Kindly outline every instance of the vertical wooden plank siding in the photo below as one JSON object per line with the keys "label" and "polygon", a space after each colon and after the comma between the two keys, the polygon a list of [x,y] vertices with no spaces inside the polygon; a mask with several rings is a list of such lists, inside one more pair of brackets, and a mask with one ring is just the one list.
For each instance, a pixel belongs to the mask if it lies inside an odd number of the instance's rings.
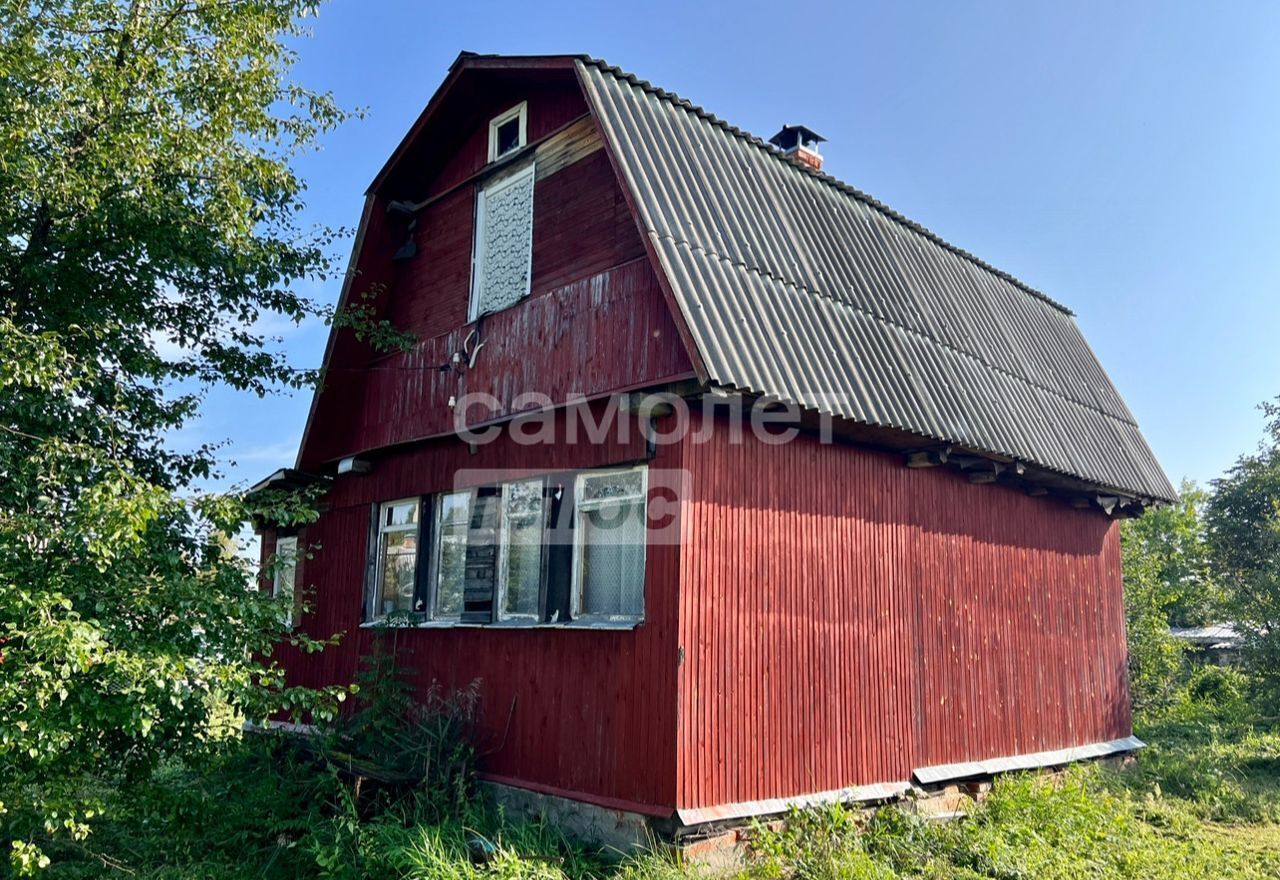
{"label": "vertical wooden plank siding", "polygon": [[849,785],[908,780],[914,767],[1053,749],[1125,736],[1131,733],[1117,524],[1106,517],[1002,487],[972,485],[950,470],[908,470],[899,457],[803,438],[782,446],[766,445],[745,432],[739,445],[718,429],[708,443],[685,442],[685,467],[692,480],[682,521],[679,640],[685,654],[679,675],[678,806],[704,807],[838,789]]}
{"label": "vertical wooden plank siding", "polygon": [[[445,191],[479,171],[488,163],[488,121],[523,101],[527,104],[526,142],[534,143],[588,112],[585,100],[571,73],[560,73],[541,79],[527,76],[510,79],[506,83],[474,81],[453,96],[452,105],[416,148],[419,152],[417,180],[404,182],[411,190],[424,179],[430,182],[423,194],[429,197]],[[403,163],[402,177],[416,166],[412,154]],[[433,174],[429,170],[434,166],[440,169]]]}
{"label": "vertical wooden plank siding", "polygon": [[[400,244],[383,208],[376,205],[361,262],[359,290],[376,289],[392,324],[419,339],[410,351],[375,356],[354,341],[351,331],[341,331],[316,408],[315,429],[309,436],[299,464],[306,470],[343,456],[455,430],[448,399],[476,393],[493,394],[501,405],[492,417],[531,408],[516,398],[534,391],[561,403],[571,395],[596,395],[623,388],[655,384],[691,375],[692,367],[604,150],[599,148],[536,183],[531,295],[514,307],[467,324],[475,188],[461,187],[424,210],[417,220],[418,255],[404,263],[391,263],[390,256]],[[451,369],[441,370],[470,337],[470,346],[486,345],[465,377]]]}
{"label": "vertical wooden plank siding", "polygon": [[[482,771],[490,778],[636,811],[668,816],[675,806],[676,594],[680,547],[653,543],[647,549],[644,622],[632,631],[609,631],[588,629],[464,627],[448,629],[419,628],[390,631],[401,667],[413,670],[416,689],[422,694],[434,683],[445,689],[464,687],[477,678],[481,683],[483,718],[481,735]],[[359,627],[370,503],[455,488],[459,474],[472,469],[526,469],[530,474],[603,466],[645,457],[644,441],[634,425],[627,443],[521,446],[506,435],[472,453],[456,438],[431,441],[382,457],[369,475],[338,477],[328,498],[329,508],[300,538],[315,556],[299,573],[298,587],[311,591],[317,610],[302,621],[312,635],[343,634],[340,645],[309,656],[281,648],[290,683],[314,686],[351,682],[361,656],[371,650],[372,630]],[[681,445],[659,447],[650,469],[680,468]]]}

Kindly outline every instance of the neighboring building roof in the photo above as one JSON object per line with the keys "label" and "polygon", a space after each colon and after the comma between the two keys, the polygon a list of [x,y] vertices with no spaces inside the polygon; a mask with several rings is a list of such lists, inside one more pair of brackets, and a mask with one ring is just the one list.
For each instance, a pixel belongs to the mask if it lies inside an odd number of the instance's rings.
{"label": "neighboring building roof", "polygon": [[1223,623],[1194,627],[1170,627],[1170,633],[1173,637],[1198,646],[1216,649],[1229,649],[1237,646],[1241,635],[1232,623]]}
{"label": "neighboring building roof", "polygon": [[711,383],[776,398],[855,422],[897,429],[937,441],[1023,461],[1098,486],[1146,499],[1171,500],[1176,495],[1126,407],[1066,309],[1043,294],[961,250],[852,187],[782,156],[776,149],[686,101],[595,59],[581,58],[578,72]]}

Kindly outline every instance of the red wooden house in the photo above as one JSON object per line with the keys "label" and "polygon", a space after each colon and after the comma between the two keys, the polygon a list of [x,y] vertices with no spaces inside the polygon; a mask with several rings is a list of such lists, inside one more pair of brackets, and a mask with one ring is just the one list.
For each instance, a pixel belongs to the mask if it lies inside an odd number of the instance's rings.
{"label": "red wooden house", "polygon": [[334,330],[296,465],[273,480],[327,479],[326,511],[298,535],[264,533],[264,554],[312,546],[293,578],[312,592],[314,611],[298,622],[314,634],[346,633],[339,648],[285,659],[293,681],[313,685],[350,682],[377,626],[404,625],[397,642],[423,687],[481,681],[487,737],[483,777],[499,784],[689,826],[830,798],[870,798],[1009,768],[1052,764],[1132,749],[1117,519],[1175,494],[1067,309],[822,171],[816,133],[788,125],[768,144],[675,95],[591,58],[463,55],[370,187],[342,301],[363,304],[416,340],[407,350],[380,351],[348,330]]}

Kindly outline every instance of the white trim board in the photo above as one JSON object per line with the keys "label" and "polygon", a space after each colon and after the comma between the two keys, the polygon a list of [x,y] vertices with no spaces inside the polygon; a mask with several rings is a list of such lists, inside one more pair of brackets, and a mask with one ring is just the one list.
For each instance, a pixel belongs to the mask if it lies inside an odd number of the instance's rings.
{"label": "white trim board", "polygon": [[1135,736],[1048,751],[1038,752],[973,761],[922,767],[913,770],[913,776],[921,784],[929,784],[1020,770],[1033,769],[1066,764],[1145,748],[1146,744]]}
{"label": "white trim board", "polygon": [[803,808],[835,803],[886,801],[896,799],[912,788],[910,782],[902,781],[877,783],[862,785],[798,796],[731,803],[708,807],[689,809],[678,809],[675,813],[683,825],[692,826],[711,822],[788,812],[792,807]]}

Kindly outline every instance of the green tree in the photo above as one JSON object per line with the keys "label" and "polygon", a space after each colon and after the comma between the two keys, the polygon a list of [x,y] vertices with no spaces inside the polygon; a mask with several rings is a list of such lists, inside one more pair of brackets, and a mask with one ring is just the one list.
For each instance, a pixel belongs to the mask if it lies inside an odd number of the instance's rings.
{"label": "green tree", "polygon": [[[76,782],[85,772],[143,774],[162,757],[198,747],[209,737],[212,708],[224,699],[253,718],[281,708],[327,714],[340,694],[286,687],[271,654],[282,639],[310,651],[325,644],[287,626],[287,608],[246,588],[258,572],[224,547],[255,512],[241,496],[197,494],[192,485],[215,471],[213,449],[174,452],[165,437],[191,417],[211,382],[260,393],[313,381],[313,374],[295,371],[257,328],[265,315],[301,320],[324,311],[294,290],[298,281],[328,279],[334,230],[299,228],[304,190],[293,159],[344,118],[329,96],[307,91],[290,82],[291,41],[316,4],[299,0],[3,0],[0,10],[0,803],[0,839],[9,836],[13,863],[24,871],[40,866],[42,841],[86,834],[93,807]],[[272,517],[304,521],[313,515],[305,499],[270,498]]]}
{"label": "green tree", "polygon": [[1280,694],[1280,399],[1260,406],[1268,420],[1265,439],[1254,453],[1242,455],[1226,474],[1213,482],[1214,493],[1206,516],[1213,564],[1225,590],[1228,608],[1243,636],[1243,654],[1247,667],[1274,691]]}
{"label": "green tree", "polygon": [[1169,627],[1209,623],[1221,606],[1221,596],[1211,576],[1203,515],[1208,495],[1191,481],[1183,481],[1176,503],[1146,511],[1141,517],[1124,521],[1121,532],[1126,608],[1129,643],[1129,670],[1134,706],[1141,712],[1160,708],[1174,695],[1183,673],[1184,653],[1180,644],[1170,636]]}

